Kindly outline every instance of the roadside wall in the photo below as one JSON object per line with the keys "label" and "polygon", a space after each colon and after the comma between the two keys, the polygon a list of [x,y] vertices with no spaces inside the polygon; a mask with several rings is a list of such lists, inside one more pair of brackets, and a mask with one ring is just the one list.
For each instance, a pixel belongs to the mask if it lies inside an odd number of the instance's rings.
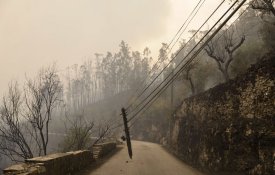
{"label": "roadside wall", "polygon": [[275,174],[275,166],[274,162],[275,154],[275,62],[275,55],[270,57],[251,67],[246,74],[238,77],[236,79],[220,85],[196,96],[186,99],[176,111],[172,122],[171,131],[171,140],[169,144],[170,148],[174,152],[187,162],[199,168],[213,172],[219,172],[226,171],[231,172],[235,171],[242,172],[246,174]]}
{"label": "roadside wall", "polygon": [[94,159],[97,159],[103,157],[109,153],[116,148],[116,143],[112,142],[108,142],[108,143],[97,144],[93,145],[93,150],[94,156],[93,154]]}
{"label": "roadside wall", "polygon": [[[17,164],[10,167],[4,169],[4,175],[62,175],[71,174],[85,168],[94,162],[95,162],[95,155],[97,159],[107,154],[116,148],[116,143],[112,142],[107,143],[97,144],[93,149],[93,151],[86,150],[82,150],[64,153],[58,153],[40,157],[37,157],[30,159],[25,160],[25,163]],[[101,153],[98,157],[98,149],[99,149]],[[94,155],[93,152],[97,152]]]}

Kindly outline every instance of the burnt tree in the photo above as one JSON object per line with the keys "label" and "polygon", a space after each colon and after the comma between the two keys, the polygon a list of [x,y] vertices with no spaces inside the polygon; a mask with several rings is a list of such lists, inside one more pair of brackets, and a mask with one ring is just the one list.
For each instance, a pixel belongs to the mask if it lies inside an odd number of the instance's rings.
{"label": "burnt tree", "polygon": [[245,39],[245,35],[241,36],[241,37],[238,42],[234,37],[234,30],[226,30],[221,37],[215,40],[215,38],[208,43],[204,50],[205,50],[208,56],[215,60],[218,66],[219,71],[221,72],[223,76],[225,81],[227,81],[230,79],[229,72],[229,67],[232,62],[234,58],[234,54],[240,46],[244,43]]}

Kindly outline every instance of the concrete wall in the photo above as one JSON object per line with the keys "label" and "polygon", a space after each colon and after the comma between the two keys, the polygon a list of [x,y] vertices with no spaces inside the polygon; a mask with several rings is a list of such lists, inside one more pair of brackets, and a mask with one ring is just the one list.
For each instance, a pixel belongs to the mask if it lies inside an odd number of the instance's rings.
{"label": "concrete wall", "polygon": [[275,174],[275,167],[274,163],[275,153],[275,62],[275,56],[271,56],[267,59],[265,59],[258,64],[250,68],[246,74],[238,77],[236,79],[220,85],[196,96],[186,99],[177,109],[172,122],[170,147],[174,152],[187,162],[199,168],[213,172],[219,172],[226,171],[230,172],[237,171],[246,174]]}
{"label": "concrete wall", "polygon": [[[107,154],[111,151],[116,148],[116,143],[112,142],[104,143],[95,145],[92,152],[88,150],[83,150],[64,153],[58,153],[40,157],[37,157],[30,159],[25,160],[25,163],[14,165],[5,169],[4,172],[5,175],[43,175],[64,175],[71,174],[80,170],[95,162],[95,155],[100,158]],[[98,156],[97,150],[100,149],[100,152]],[[97,152],[94,155],[93,152]]]}

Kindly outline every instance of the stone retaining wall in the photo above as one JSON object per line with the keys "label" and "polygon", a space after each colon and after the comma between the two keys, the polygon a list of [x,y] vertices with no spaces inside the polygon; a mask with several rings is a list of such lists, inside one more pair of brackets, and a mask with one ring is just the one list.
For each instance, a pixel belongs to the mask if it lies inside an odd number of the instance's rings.
{"label": "stone retaining wall", "polygon": [[213,88],[203,93],[187,99],[179,107],[176,112],[172,122],[170,147],[174,152],[187,162],[199,168],[213,172],[238,172],[246,174],[256,174],[275,175],[275,166],[274,162],[275,154],[275,55],[271,57],[250,68],[246,74],[238,77],[226,83]]}
{"label": "stone retaining wall", "polygon": [[[7,168],[3,171],[5,175],[67,175],[72,174],[86,167],[96,161],[94,157],[96,154],[96,158],[100,158],[107,154],[111,151],[116,148],[116,143],[112,142],[107,143],[97,144],[93,146],[93,151],[86,150],[82,150],[64,153],[58,153],[40,157],[37,157],[30,159],[25,160],[25,163],[17,164]],[[97,150],[101,150],[98,153]],[[95,154],[92,153],[96,152]]]}
{"label": "stone retaining wall", "polygon": [[106,155],[110,152],[116,148],[116,143],[112,142],[107,143],[97,144],[93,145],[93,151],[95,160],[96,159],[100,158]]}

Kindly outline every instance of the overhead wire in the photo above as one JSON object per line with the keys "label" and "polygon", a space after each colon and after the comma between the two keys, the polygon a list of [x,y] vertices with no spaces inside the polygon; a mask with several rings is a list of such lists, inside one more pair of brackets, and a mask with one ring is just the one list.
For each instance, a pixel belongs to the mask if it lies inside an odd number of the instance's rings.
{"label": "overhead wire", "polygon": [[[170,80],[174,81],[175,77],[174,75],[171,79],[160,89],[158,93],[151,98],[142,108],[131,117],[128,121],[132,120],[141,110],[143,110],[144,107],[153,100],[156,96],[157,95],[161,92],[162,93],[163,91],[162,90],[167,88],[169,84],[172,81]],[[223,20],[224,17],[228,12],[238,1],[238,0],[227,10],[227,12],[217,21],[216,25],[222,18]],[[204,47],[202,47],[193,55],[192,60],[197,56],[202,49]],[[185,65],[181,66],[183,67],[176,73],[176,78],[178,74],[178,73],[184,69],[181,69],[191,61],[189,59],[188,61]],[[229,18],[230,17],[226,18],[229,19],[227,20],[223,23],[225,25],[228,20],[234,15],[231,16],[230,14],[231,17]],[[114,128],[116,128],[122,126],[122,124],[119,124],[119,125]],[[215,24],[212,28],[212,29],[216,26]],[[236,12],[235,10],[233,14],[237,13]],[[192,52],[191,50],[188,55],[186,57]],[[211,39],[206,40],[209,42],[210,40]],[[152,93],[148,96],[152,95],[153,91]],[[218,31],[221,29],[220,27]],[[199,44],[202,40],[199,42],[198,42]],[[207,33],[205,36],[208,35]],[[245,3],[246,0],[244,0]],[[213,35],[212,39],[214,37]],[[196,44],[195,48],[197,46]],[[181,64],[180,62],[179,66]],[[163,83],[165,80],[162,82]],[[168,75],[167,77],[169,77]]]}
{"label": "overhead wire", "polygon": [[[180,51],[178,51],[178,53],[191,41],[201,29],[209,20],[217,11],[222,5],[225,1],[226,0],[223,0],[211,14],[207,19],[193,35],[186,44],[182,47]],[[146,89],[147,90],[152,83],[154,81],[159,77],[156,77],[148,86]],[[142,101],[142,103],[140,103],[133,111],[139,107],[139,105],[141,105],[143,102],[144,101],[148,100],[147,99],[146,97],[146,99]],[[168,64],[172,62],[174,58],[175,59],[176,58],[178,54],[177,53],[171,61],[170,59],[170,62]],[[116,127],[115,128],[122,126],[122,124],[120,124]],[[165,67],[160,74],[157,76],[161,76],[159,75],[164,71]],[[233,6],[235,5],[237,1],[232,5]],[[132,120],[132,119],[131,117],[128,121]],[[229,10],[227,10],[226,14],[227,14]],[[147,96],[148,97],[151,95]],[[167,65],[166,67],[168,67]],[[167,77],[169,77],[168,75]],[[140,94],[139,96],[141,96]]]}
{"label": "overhead wire", "polygon": [[[248,7],[238,16],[239,17],[235,19],[223,33],[224,34],[220,35],[216,40],[215,38],[215,42],[219,40],[226,32],[227,31],[232,27],[237,20],[241,18],[242,15],[246,12],[247,12]],[[153,101],[147,106],[146,107],[140,114],[141,115],[147,111],[156,100],[160,97],[161,93],[159,93]],[[141,118],[138,118],[132,122],[129,126],[129,128],[133,127],[138,120],[139,119]],[[205,55],[205,51],[202,55],[203,56]]]}
{"label": "overhead wire", "polygon": [[[175,36],[174,37],[169,44],[170,46],[171,44],[175,39],[176,37],[182,29],[186,22],[187,22],[186,20],[183,26],[182,24],[182,26]],[[199,3],[203,0],[200,0],[200,1],[197,5],[195,9],[193,11],[197,8],[199,4],[200,4],[201,7],[202,4]],[[180,37],[178,37],[176,41],[177,42]],[[174,42],[174,45],[171,47],[173,48],[175,44]],[[223,0],[222,4],[224,1],[226,0]],[[191,14],[188,16],[191,16],[192,12]],[[202,1],[205,2],[205,1],[206,0]],[[192,17],[191,21],[193,19]],[[175,55],[174,59],[176,57]],[[161,74],[163,72],[162,70]],[[188,23],[187,25],[189,25]],[[198,29],[197,31],[199,31]],[[181,33],[183,33],[182,31]],[[170,50],[172,50],[171,48]],[[169,77],[168,75],[167,77]],[[190,21],[189,22],[190,24]]]}
{"label": "overhead wire", "polygon": [[[180,32],[181,32],[181,33],[179,36],[179,38],[186,29],[190,23],[194,18],[197,14],[201,7],[204,3],[207,0],[200,0],[196,5],[185,21],[177,32],[175,36],[172,39],[166,49],[170,48],[171,45],[176,38],[177,38],[177,42],[176,40],[177,43],[178,39],[177,37]],[[156,66],[159,62],[160,61],[158,58],[158,60],[154,65],[153,67]],[[152,74],[153,68],[149,71],[148,75],[149,74],[150,76],[151,72]],[[145,80],[146,82],[147,76],[142,82],[141,84],[144,84]],[[136,94],[138,92],[141,86],[139,86],[140,87],[136,90]],[[132,107],[129,104],[127,108],[126,106],[126,110],[130,108],[128,107]],[[182,30],[185,25],[185,29],[182,32],[180,31]],[[127,103],[129,103],[130,98],[131,99],[130,97]],[[116,124],[118,120],[117,118],[116,122]],[[172,50],[171,48],[169,52]],[[159,68],[160,67],[156,68],[159,69]],[[173,46],[174,47],[175,43]],[[224,1],[226,0],[222,0]],[[137,98],[139,98],[138,96]],[[115,128],[117,128],[116,126]],[[119,125],[120,127],[120,124]]]}
{"label": "overhead wire", "polygon": [[[181,37],[182,35],[186,30],[188,26],[194,18],[203,4],[204,4],[205,0],[204,0],[202,4],[200,6],[196,12],[193,16],[191,20],[189,22],[185,28],[180,34],[177,39],[172,46],[169,51],[169,53],[170,53],[175,45]],[[223,4],[225,1],[226,0],[223,0],[221,4]]]}
{"label": "overhead wire", "polygon": [[[216,12],[218,9],[217,7],[215,10],[197,31],[189,40],[174,56],[170,61],[162,70],[153,80],[146,88],[146,91],[154,82],[174,60],[185,47],[195,36],[199,31]],[[236,0],[230,7],[222,16],[204,36],[193,48],[180,62],[176,67],[175,69],[177,69],[187,57],[188,56],[189,56],[200,43],[201,42],[205,39],[206,35],[207,35],[212,31],[217,24],[218,26],[219,21],[221,21],[231,9],[235,6],[238,1],[239,0]],[[159,85],[159,86],[156,88],[146,97],[130,112],[129,113],[133,112],[135,110],[141,106],[152,94],[153,93],[157,90],[157,88],[162,85],[169,77],[172,73],[171,71],[166,77]],[[144,90],[143,93],[145,92]]]}
{"label": "overhead wire", "polygon": [[[200,27],[184,45],[180,48],[179,52],[181,52],[194,38],[202,28],[212,17],[223,4],[226,1],[224,0],[218,5],[218,6],[205,21]],[[136,103],[134,102],[137,101],[138,98],[142,96],[145,91],[151,86],[164,71],[174,60],[175,58],[176,60],[176,56],[174,57],[173,57],[163,69],[158,74],[146,87],[140,94],[139,92],[139,94],[135,100],[131,105],[128,106],[133,106],[133,103]]]}
{"label": "overhead wire", "polygon": [[[214,32],[203,44],[193,55],[172,77],[149,101],[144,105],[143,104],[142,108],[137,111],[128,121],[130,121],[140,113],[144,108],[146,106],[160,93],[162,93],[162,90],[167,88],[170,83],[170,82],[174,81],[175,78],[178,77],[179,73],[184,70],[185,66],[189,64],[196,58],[201,51],[214,37],[222,28],[232,17],[241,7],[246,1],[247,0],[243,0],[234,10],[222,23]],[[192,50],[197,47],[197,46],[210,32],[216,25],[218,23],[224,18],[230,9],[232,9],[234,6],[239,0],[236,0],[235,2],[227,11],[215,24],[207,33],[201,40]],[[152,92],[148,97],[152,95],[155,92]],[[159,85],[154,91],[159,87],[161,86]],[[188,55],[186,57],[192,52],[191,50]],[[165,82],[165,80],[161,82]],[[179,66],[181,63],[178,65]],[[167,77],[169,77],[168,75]]]}
{"label": "overhead wire", "polygon": [[[201,5],[200,4],[202,1],[203,0],[200,0],[192,11],[189,15],[186,20],[177,32],[175,36],[173,37],[168,46],[169,49],[170,46],[176,38],[177,36],[183,28],[184,27],[188,20],[190,18],[197,8],[198,8],[199,9],[197,10],[201,9],[197,7],[199,7],[199,5],[202,6],[202,5],[205,1],[205,0],[203,2]],[[189,24],[186,25],[187,27],[188,25]],[[189,20],[190,21],[193,19]]]}
{"label": "overhead wire", "polygon": [[[176,38],[180,32],[182,33],[178,36],[180,37],[182,34],[187,28],[190,23],[194,18],[206,0],[200,0],[189,15],[183,24],[177,32],[176,34],[170,42],[168,46],[164,49],[166,50],[169,49],[171,45]],[[149,76],[150,76],[154,69],[154,67],[158,67],[156,69],[157,71],[160,67],[160,65],[158,66],[159,61],[160,63],[160,59],[158,59],[157,62],[156,62],[148,73]],[[147,79],[148,77],[145,77],[141,83],[143,85]],[[135,93],[138,93],[138,91],[139,91],[142,86],[140,86],[136,89]],[[133,105],[129,105],[126,107],[126,111],[127,110]],[[175,44],[173,44],[173,45],[169,52],[170,53]],[[135,99],[134,101],[140,97],[140,95],[138,95]],[[182,32],[181,31],[182,30],[185,25],[186,25],[185,29]],[[131,98],[129,98],[128,103],[130,102]],[[143,88],[142,92],[146,91]],[[141,93],[139,93],[139,94],[143,94]],[[176,43],[178,40],[177,38],[177,40]],[[222,0],[224,1],[226,0]]]}

